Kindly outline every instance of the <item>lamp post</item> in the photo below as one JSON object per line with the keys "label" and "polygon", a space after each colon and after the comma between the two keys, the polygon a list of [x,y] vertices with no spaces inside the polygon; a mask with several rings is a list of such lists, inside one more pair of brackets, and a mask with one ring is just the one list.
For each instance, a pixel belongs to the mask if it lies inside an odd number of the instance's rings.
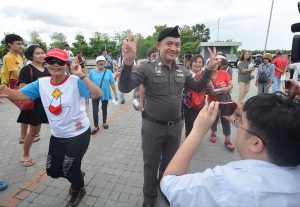
{"label": "lamp post", "polygon": [[219,26],[220,18],[218,18],[218,23],[217,36],[217,41],[219,41]]}
{"label": "lamp post", "polygon": [[271,20],[273,8],[274,0],[272,0],[271,9],[270,13],[268,26],[266,38],[264,49],[264,54],[266,52],[266,48],[268,39],[269,32]]}

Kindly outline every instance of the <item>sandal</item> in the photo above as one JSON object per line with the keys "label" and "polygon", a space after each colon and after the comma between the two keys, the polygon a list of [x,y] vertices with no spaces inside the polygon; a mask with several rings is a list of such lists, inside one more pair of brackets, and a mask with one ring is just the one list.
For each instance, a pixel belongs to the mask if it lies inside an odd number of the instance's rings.
{"label": "sandal", "polygon": [[209,139],[211,143],[215,143],[216,141],[216,135],[215,134],[211,134],[210,138]]}
{"label": "sandal", "polygon": [[229,141],[228,142],[224,142],[225,147],[231,152],[233,152],[235,149],[235,145],[233,144]]}
{"label": "sandal", "polygon": [[33,142],[36,142],[40,140],[40,138],[36,136],[35,135],[35,140],[34,138]]}
{"label": "sandal", "polygon": [[[36,142],[40,140],[39,135],[38,136],[36,135],[34,140],[32,141],[35,142]],[[19,144],[24,144],[24,139],[19,139]]]}
{"label": "sandal", "polygon": [[22,166],[28,167],[32,166],[36,163],[31,159],[25,159],[27,160],[23,160],[19,161],[22,162],[20,163],[24,165]]}
{"label": "sandal", "polygon": [[95,135],[99,130],[99,127],[95,128],[94,128],[91,133],[91,135]]}

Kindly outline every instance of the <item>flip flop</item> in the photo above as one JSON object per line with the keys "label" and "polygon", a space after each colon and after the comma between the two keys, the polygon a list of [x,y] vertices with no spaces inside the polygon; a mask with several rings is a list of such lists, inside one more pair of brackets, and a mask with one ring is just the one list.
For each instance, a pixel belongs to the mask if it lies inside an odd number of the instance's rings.
{"label": "flip flop", "polygon": [[2,181],[0,181],[0,191],[1,191],[5,190],[8,186],[8,184],[6,182]]}
{"label": "flip flop", "polygon": [[36,142],[40,140],[40,139],[37,135],[33,141],[34,142]]}
{"label": "flip flop", "polygon": [[[39,135],[36,135],[34,140],[32,141],[35,142],[36,142],[40,140]],[[24,140],[20,139],[19,140],[19,144],[24,144]]]}
{"label": "flip flop", "polygon": [[22,166],[28,167],[32,166],[36,163],[31,159],[26,159],[28,160],[23,160],[19,161],[22,162],[20,163],[24,165]]}

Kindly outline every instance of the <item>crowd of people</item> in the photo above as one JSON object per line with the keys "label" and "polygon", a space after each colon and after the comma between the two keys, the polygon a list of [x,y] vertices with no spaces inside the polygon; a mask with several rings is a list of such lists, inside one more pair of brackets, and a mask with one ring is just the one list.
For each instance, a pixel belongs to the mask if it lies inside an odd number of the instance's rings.
{"label": "crowd of people", "polygon": [[[135,62],[139,34],[133,36],[129,30],[121,49],[122,54],[115,72],[112,58],[105,51],[95,59],[96,68],[89,70],[85,67],[86,61],[80,50],[75,57],[67,43],[64,50],[55,48],[45,52],[40,46],[30,45],[25,52],[25,58],[31,62],[24,66],[21,55],[23,40],[19,35],[12,34],[6,35],[5,41],[10,51],[4,56],[1,74],[0,97],[23,102],[31,100],[35,103],[32,109],[21,109],[17,122],[21,124],[20,142],[23,146],[23,155],[21,162],[26,168],[36,164],[30,155],[30,149],[33,142],[38,141],[42,123],[49,123],[51,135],[46,163],[47,174],[53,178],[65,177],[71,184],[69,191],[71,197],[66,206],[76,206],[86,193],[84,185],[85,172],[81,170],[81,161],[88,148],[91,135],[95,135],[99,130],[99,105],[101,101],[102,117],[102,128],[108,129],[107,110],[110,99],[119,100],[116,84],[117,80],[122,103],[126,103],[124,94],[133,91],[134,108],[141,113],[142,123],[141,127],[144,183],[143,188],[143,207],[154,206],[160,193],[171,206],[217,206],[238,205],[246,202],[250,206],[300,206],[300,183],[298,178],[300,174],[299,117],[299,103],[295,101],[300,93],[298,76],[300,68],[297,64],[291,64],[278,50],[274,57],[269,52],[263,55],[263,62],[255,69],[249,50],[242,52],[237,67],[238,95],[235,102],[231,92],[233,88],[233,71],[226,57],[217,53],[216,48],[207,48],[210,57],[206,62],[201,55],[189,53],[184,55],[182,64],[176,61],[180,53],[181,42],[179,27],[166,27],[159,33],[156,45],[149,49],[148,59],[138,64]],[[217,126],[220,121],[224,136],[225,149],[232,152],[237,148],[242,160],[233,162],[194,174],[188,174],[188,167],[204,136],[210,130],[209,141],[215,144],[217,140]],[[285,91],[288,95],[281,91],[281,80],[287,71],[293,74]],[[85,108],[90,97],[92,101],[92,109],[94,128],[90,129],[90,122]],[[251,80],[257,87],[257,96],[252,97],[245,102],[245,97],[249,91]],[[228,103],[237,107],[230,114],[224,115],[219,106]],[[231,141],[231,125],[237,128],[235,144]],[[183,126],[185,126],[185,140],[180,147]],[[0,181],[0,190],[6,189],[7,185],[4,181]]]}

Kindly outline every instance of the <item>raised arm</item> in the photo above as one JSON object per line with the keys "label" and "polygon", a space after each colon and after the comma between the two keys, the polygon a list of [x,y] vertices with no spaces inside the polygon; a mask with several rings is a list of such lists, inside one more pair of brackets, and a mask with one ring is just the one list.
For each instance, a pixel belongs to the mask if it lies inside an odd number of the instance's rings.
{"label": "raised arm", "polygon": [[195,152],[199,149],[198,147],[201,143],[203,138],[215,120],[217,115],[218,107],[219,106],[218,102],[211,102],[209,106],[205,105],[198,115],[194,123],[192,131],[181,146],[177,151],[164,172],[163,177],[167,175],[174,175],[178,176],[186,174],[188,170],[188,167]]}
{"label": "raised arm", "polygon": [[129,29],[127,32],[127,41],[124,42],[122,46],[122,51],[123,63],[124,63],[119,77],[119,90],[122,92],[127,93],[129,92],[140,84],[141,84],[142,73],[141,72],[140,74],[138,69],[136,73],[132,73],[133,64],[136,57],[137,45],[140,35],[141,34],[136,34],[133,40],[132,39],[131,32]]}
{"label": "raised arm", "polygon": [[186,82],[186,88],[190,89],[197,92],[203,91],[206,87],[211,78],[213,71],[218,69],[218,65],[220,64],[221,59],[218,58],[216,53],[216,49],[214,46],[213,51],[209,48],[207,48],[208,51],[210,55],[210,60],[208,65],[205,69],[201,78],[202,79],[196,80],[190,75],[187,79]]}

